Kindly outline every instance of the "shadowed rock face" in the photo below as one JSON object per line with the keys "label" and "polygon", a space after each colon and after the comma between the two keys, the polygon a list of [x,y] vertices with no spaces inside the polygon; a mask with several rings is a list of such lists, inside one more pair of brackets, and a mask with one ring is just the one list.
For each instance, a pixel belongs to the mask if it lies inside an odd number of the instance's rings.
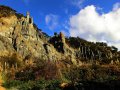
{"label": "shadowed rock face", "polygon": [[64,59],[67,57],[69,57],[71,61],[76,62],[77,60],[81,61],[82,60],[87,60],[92,61],[97,60],[102,61],[107,60],[111,61],[112,60],[116,57],[119,60],[120,53],[118,52],[117,51],[115,47],[108,47],[107,44],[103,43],[95,43],[97,44],[78,38],[79,37],[75,38],[73,37],[65,38],[64,34],[60,32],[60,34],[56,34],[52,37],[49,37],[37,28],[38,27],[34,24],[33,19],[27,11],[27,13],[26,17],[21,14],[17,14],[16,11],[8,7],[4,6],[0,6],[0,52],[4,54],[4,51],[11,52],[16,52],[22,56],[24,58],[27,56],[35,57],[40,58],[46,60],[59,60]]}
{"label": "shadowed rock face", "polygon": [[102,42],[98,42],[94,43],[93,42],[89,42],[78,37],[77,38],[73,37],[68,37],[70,38],[66,38],[66,42],[70,47],[74,48],[75,51],[76,49],[76,58],[83,59],[89,61],[87,60],[94,61],[103,61],[103,63],[110,63],[111,60],[115,60],[114,58],[116,57],[116,61],[117,59],[120,60],[119,55],[120,57],[120,52],[117,51],[117,48],[113,47],[114,46],[110,47],[106,45],[108,44]]}

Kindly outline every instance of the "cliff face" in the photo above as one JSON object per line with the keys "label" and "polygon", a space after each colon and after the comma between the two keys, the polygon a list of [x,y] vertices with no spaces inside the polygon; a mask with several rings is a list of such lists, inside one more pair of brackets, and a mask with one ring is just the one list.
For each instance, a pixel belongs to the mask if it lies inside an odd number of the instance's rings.
{"label": "cliff face", "polygon": [[[56,50],[52,45],[48,43],[48,39],[43,32],[38,30],[38,29],[33,22],[33,19],[31,18],[29,13],[27,11],[27,15],[26,17],[22,15],[18,14],[13,10],[9,8],[4,6],[0,6],[1,11],[0,14],[1,18],[0,16],[0,50],[2,57],[5,53],[6,56],[8,55],[6,53],[10,53],[15,52],[22,56],[23,58],[24,59],[29,56],[29,58],[40,58],[46,60],[50,59],[53,60],[53,59],[55,60],[61,57],[61,54],[58,52]],[[11,14],[10,12],[15,12]]]}
{"label": "cliff face", "polygon": [[41,31],[39,31],[37,27],[35,25],[32,18],[31,18],[29,13],[25,16],[16,13],[15,10],[13,10],[9,8],[4,6],[0,6],[0,54],[1,52],[0,56],[7,56],[8,53],[16,52],[17,53],[24,59],[28,59],[28,55],[30,59],[31,58],[39,58],[45,60],[54,60],[54,61],[58,60],[62,60],[69,59],[73,63],[78,65],[83,61],[87,62],[88,61],[95,61],[93,60],[102,61],[109,60],[109,62],[112,60],[120,60],[119,55],[120,57],[120,54],[115,47],[109,47],[104,43],[96,43],[88,42],[82,39],[78,38],[68,37],[70,38],[65,38],[65,37],[62,33],[58,34],[54,33],[56,34],[54,36],[49,38],[45,36],[45,34]]}

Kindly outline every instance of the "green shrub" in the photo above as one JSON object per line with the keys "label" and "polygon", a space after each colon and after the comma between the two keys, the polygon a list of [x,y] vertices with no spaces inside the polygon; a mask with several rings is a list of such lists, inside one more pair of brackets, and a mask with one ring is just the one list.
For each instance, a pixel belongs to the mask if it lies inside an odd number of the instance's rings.
{"label": "green shrub", "polygon": [[14,87],[16,87],[23,83],[22,81],[15,80],[11,80],[3,83],[3,87],[9,88]]}
{"label": "green shrub", "polygon": [[7,88],[8,89],[13,88],[17,88],[19,90],[37,90],[35,89],[40,90],[60,90],[59,84],[60,86],[60,81],[58,80],[48,80],[48,81],[44,79],[40,79],[42,80],[32,81],[26,81],[12,80],[8,82],[3,83],[3,87]]}
{"label": "green shrub", "polygon": [[49,90],[60,90],[60,87],[59,86],[61,82],[59,81],[61,80],[50,80],[48,85],[46,89]]}

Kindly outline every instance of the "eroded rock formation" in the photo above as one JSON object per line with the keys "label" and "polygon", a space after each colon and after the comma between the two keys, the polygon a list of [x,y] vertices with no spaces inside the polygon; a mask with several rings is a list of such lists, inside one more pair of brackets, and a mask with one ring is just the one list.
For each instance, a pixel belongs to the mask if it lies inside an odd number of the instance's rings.
{"label": "eroded rock formation", "polygon": [[[24,16],[15,12],[15,10],[13,10],[10,8],[4,6],[0,6],[0,15],[0,54],[1,52],[0,56],[4,54],[4,52],[15,52],[22,56],[24,60],[26,56],[29,56],[33,58],[40,58],[44,60],[51,60],[55,61],[60,60],[67,58],[69,59],[75,64],[79,63],[79,61],[83,61],[83,60],[87,62],[90,61],[96,61],[94,60],[100,61],[111,60],[109,61],[116,59],[116,60],[120,60],[120,54],[115,47],[108,47],[106,43],[98,43],[100,42],[95,43],[89,42],[85,40],[81,39],[77,37],[77,38],[72,37],[66,38],[62,32],[58,33],[60,34],[55,33],[53,37],[47,37],[47,35],[37,28],[38,27],[34,24],[33,19],[30,15],[30,14],[28,11],[26,16]],[[2,13],[6,11],[7,13]]]}

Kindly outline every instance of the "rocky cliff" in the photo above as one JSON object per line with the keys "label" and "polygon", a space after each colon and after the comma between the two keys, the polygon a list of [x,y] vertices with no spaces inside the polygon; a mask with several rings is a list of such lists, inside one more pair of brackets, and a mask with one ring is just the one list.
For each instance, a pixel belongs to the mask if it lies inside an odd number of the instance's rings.
{"label": "rocky cliff", "polygon": [[[25,16],[18,14],[13,10],[10,8],[4,6],[0,6],[0,15],[1,13],[0,22],[0,50],[2,53],[6,52],[10,53],[12,52],[16,52],[22,56],[24,59],[27,56],[33,57],[37,57],[45,59],[48,59],[49,56],[48,55],[46,52],[46,50],[44,44],[45,44],[49,43],[47,42],[48,38],[46,38],[44,34],[40,31],[38,29],[33,22],[33,19],[31,18],[29,13],[27,13],[27,16]],[[49,45],[48,48],[50,49],[49,53],[56,54],[58,54],[55,50],[53,46],[51,45]]]}
{"label": "rocky cliff", "polygon": [[73,37],[65,37],[63,33],[61,31],[59,34],[55,33],[54,36],[48,37],[40,30],[37,27],[34,23],[33,18],[31,17],[29,12],[28,11],[26,16],[24,16],[21,14],[19,14],[14,10],[8,7],[4,6],[0,6],[0,54],[1,52],[0,57],[6,56],[10,54],[11,53],[16,53],[21,56],[24,61],[29,59],[32,58],[39,58],[45,60],[51,60],[55,61],[59,60],[63,60],[67,59],[71,61],[71,63],[78,65],[79,65],[83,62],[94,62],[98,63],[105,62],[103,63],[117,62],[115,61],[119,62],[120,58],[120,52],[118,52],[117,48],[113,47],[109,47],[106,43],[96,42],[98,43],[89,42],[78,37],[77,38]]}
{"label": "rocky cliff", "polygon": [[[117,85],[117,81],[120,81],[120,52],[116,47],[112,46],[108,46],[107,43],[99,42],[93,43],[95,42],[90,42],[78,37],[66,37],[62,32],[58,33],[54,33],[54,36],[49,36],[41,30],[37,28],[37,27],[34,23],[34,21],[29,12],[27,12],[26,16],[23,15],[18,13],[14,10],[9,7],[5,6],[0,6],[0,82],[2,79],[3,86],[7,88],[13,88],[12,90],[55,90],[55,88],[64,90],[74,88],[76,88],[72,90],[84,89],[87,90],[90,88],[93,90],[97,90],[97,88],[102,88],[102,89],[107,87],[113,88],[110,90],[112,90],[118,86],[115,85],[119,86],[119,82]],[[112,84],[111,80],[115,80],[115,84]],[[53,81],[48,81],[51,80]]]}

